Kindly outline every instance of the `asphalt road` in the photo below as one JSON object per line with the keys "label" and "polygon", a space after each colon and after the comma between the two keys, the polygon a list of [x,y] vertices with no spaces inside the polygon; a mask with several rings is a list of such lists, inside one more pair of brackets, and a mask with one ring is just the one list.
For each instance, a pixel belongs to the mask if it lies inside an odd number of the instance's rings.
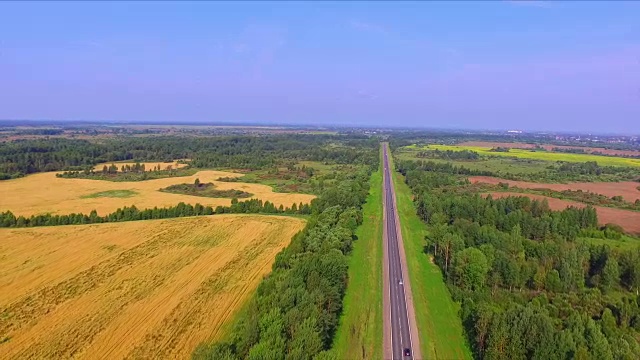
{"label": "asphalt road", "polygon": [[[404,251],[400,249],[402,242],[398,220],[393,184],[391,180],[391,170],[389,164],[388,146],[384,143],[383,148],[384,183],[384,200],[385,242],[386,251],[385,262],[385,279],[387,283],[384,291],[388,291],[384,317],[388,317],[384,331],[391,334],[385,334],[385,342],[391,343],[386,345],[385,357],[399,360],[418,359],[419,351],[417,344],[417,337],[410,324],[410,319],[414,314],[412,302],[408,302],[406,292],[410,292],[409,280],[405,275],[407,270],[402,268],[406,263],[404,256]],[[410,355],[405,357],[405,349],[409,349]],[[411,320],[415,325],[415,319]]]}

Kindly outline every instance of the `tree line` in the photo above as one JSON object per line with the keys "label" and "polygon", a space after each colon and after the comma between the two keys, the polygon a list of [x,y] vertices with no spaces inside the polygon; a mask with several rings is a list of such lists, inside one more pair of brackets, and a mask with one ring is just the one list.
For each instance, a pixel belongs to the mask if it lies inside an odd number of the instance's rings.
{"label": "tree line", "polygon": [[120,208],[109,214],[99,216],[96,210],[92,210],[89,214],[77,213],[62,215],[43,214],[26,217],[21,215],[17,216],[10,211],[0,212],[0,227],[26,227],[72,225],[130,221],[159,219],[220,214],[256,213],[273,214],[298,214],[307,215],[312,213],[310,204],[294,204],[290,207],[278,206],[270,202],[257,199],[252,199],[244,201],[232,198],[230,206],[218,206],[214,208],[210,206],[204,206],[198,203],[192,205],[182,202],[172,207],[144,209],[140,210],[134,205],[127,207]]}
{"label": "tree line", "polygon": [[464,149],[459,151],[449,150],[442,150],[436,149],[434,150],[427,150],[421,151],[416,154],[416,157],[421,158],[433,158],[449,160],[477,160],[481,158],[478,152]]}
{"label": "tree line", "polygon": [[595,211],[589,207],[583,209],[569,208],[562,211],[552,211],[546,202],[517,197],[495,199],[469,191],[455,191],[467,180],[450,173],[426,170],[406,162],[398,162],[398,168],[413,191],[418,215],[428,225],[429,233],[425,240],[425,256],[430,256],[441,269],[454,300],[462,304],[460,314],[468,341],[477,359],[640,359],[640,299],[637,294],[640,287],[640,247],[624,250],[614,249],[607,245],[591,245],[580,240],[579,236],[600,234],[607,239],[619,237],[621,230],[614,226],[599,228]]}
{"label": "tree line", "polygon": [[[472,169],[463,165],[458,165],[448,162],[435,162],[431,160],[405,160],[406,164],[402,167],[432,172],[438,172],[450,174],[474,176],[489,176],[498,177],[510,180],[516,180],[540,182],[585,181],[605,181],[640,180],[640,168],[616,166],[602,166],[593,161],[580,163],[574,162],[562,162],[550,163],[544,170],[533,173],[516,173],[505,171],[496,171]],[[530,160],[514,159],[516,161],[528,162]],[[447,159],[450,160],[460,160],[458,159]]]}

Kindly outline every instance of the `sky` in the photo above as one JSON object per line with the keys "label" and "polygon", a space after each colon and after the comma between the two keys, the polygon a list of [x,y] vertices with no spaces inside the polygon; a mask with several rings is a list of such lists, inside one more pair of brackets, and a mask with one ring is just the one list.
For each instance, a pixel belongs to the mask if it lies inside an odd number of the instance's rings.
{"label": "sky", "polygon": [[406,2],[100,2],[0,2],[0,119],[29,119],[111,121],[200,122],[393,126],[486,129],[513,129],[640,134],[640,2],[544,2],[540,1]]}

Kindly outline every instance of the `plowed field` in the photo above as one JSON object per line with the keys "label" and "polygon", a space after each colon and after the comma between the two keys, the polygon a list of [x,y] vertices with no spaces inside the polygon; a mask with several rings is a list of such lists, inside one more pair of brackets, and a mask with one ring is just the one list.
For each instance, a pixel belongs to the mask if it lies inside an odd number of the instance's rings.
{"label": "plowed field", "polygon": [[637,189],[640,183],[631,181],[625,182],[595,182],[573,183],[562,184],[554,183],[538,183],[522,181],[505,180],[500,178],[485,176],[473,176],[468,178],[471,183],[478,182],[492,184],[507,183],[511,186],[516,186],[520,188],[535,189],[547,189],[556,191],[571,190],[577,190],[588,191],[604,195],[608,197],[621,196],[627,201],[632,203],[640,198],[640,190]]}
{"label": "plowed field", "polygon": [[88,359],[120,359],[127,358],[168,359],[187,358],[198,343],[220,337],[221,327],[243,303],[270,269],[275,256],[304,225],[304,220],[290,217],[239,215],[217,215],[210,217],[201,217],[107,224],[13,229],[0,229],[0,354],[3,359]]}

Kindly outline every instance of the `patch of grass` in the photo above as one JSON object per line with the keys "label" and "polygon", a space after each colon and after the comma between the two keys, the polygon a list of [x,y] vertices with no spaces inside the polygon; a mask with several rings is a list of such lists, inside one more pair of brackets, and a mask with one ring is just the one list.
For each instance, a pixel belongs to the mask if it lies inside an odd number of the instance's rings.
{"label": "patch of grass", "polygon": [[[432,145],[425,147],[421,149],[431,149],[459,151],[464,150],[470,150],[478,152],[480,155],[502,157],[507,157],[527,159],[547,161],[582,162],[594,161],[603,166],[627,166],[640,167],[640,159],[627,158],[587,154],[565,153],[542,151],[536,151],[529,149],[511,149],[507,152],[490,151],[492,149],[487,147],[471,146]],[[414,146],[413,149],[419,148]]]}
{"label": "patch of grass", "polygon": [[411,190],[404,182],[404,177],[395,171],[393,175],[400,221],[415,309],[422,353],[425,359],[472,359],[472,354],[464,336],[463,329],[459,315],[459,305],[453,301],[438,266],[432,262],[428,254],[424,253],[423,248],[425,244],[426,226],[418,217],[413,203]]}
{"label": "patch of grass", "polygon": [[112,198],[128,198],[134,196],[138,194],[136,191],[130,190],[109,190],[86,195],[80,197],[83,198],[101,198],[105,197]]}
{"label": "patch of grass", "polygon": [[578,238],[578,240],[586,243],[599,246],[602,245],[607,245],[613,248],[624,250],[634,249],[640,247],[640,239],[625,235],[624,235],[619,239],[606,239],[598,238],[582,237]]}
{"label": "patch of grass", "polygon": [[356,232],[358,240],[354,242],[353,250],[349,262],[349,278],[347,290],[344,299],[344,306],[339,325],[336,333],[333,348],[338,359],[379,359],[383,358],[382,349],[383,338],[382,297],[383,293],[382,274],[383,267],[382,260],[382,216],[383,212],[382,201],[382,165],[377,172],[373,173],[371,178],[369,195],[363,209],[363,222]]}

